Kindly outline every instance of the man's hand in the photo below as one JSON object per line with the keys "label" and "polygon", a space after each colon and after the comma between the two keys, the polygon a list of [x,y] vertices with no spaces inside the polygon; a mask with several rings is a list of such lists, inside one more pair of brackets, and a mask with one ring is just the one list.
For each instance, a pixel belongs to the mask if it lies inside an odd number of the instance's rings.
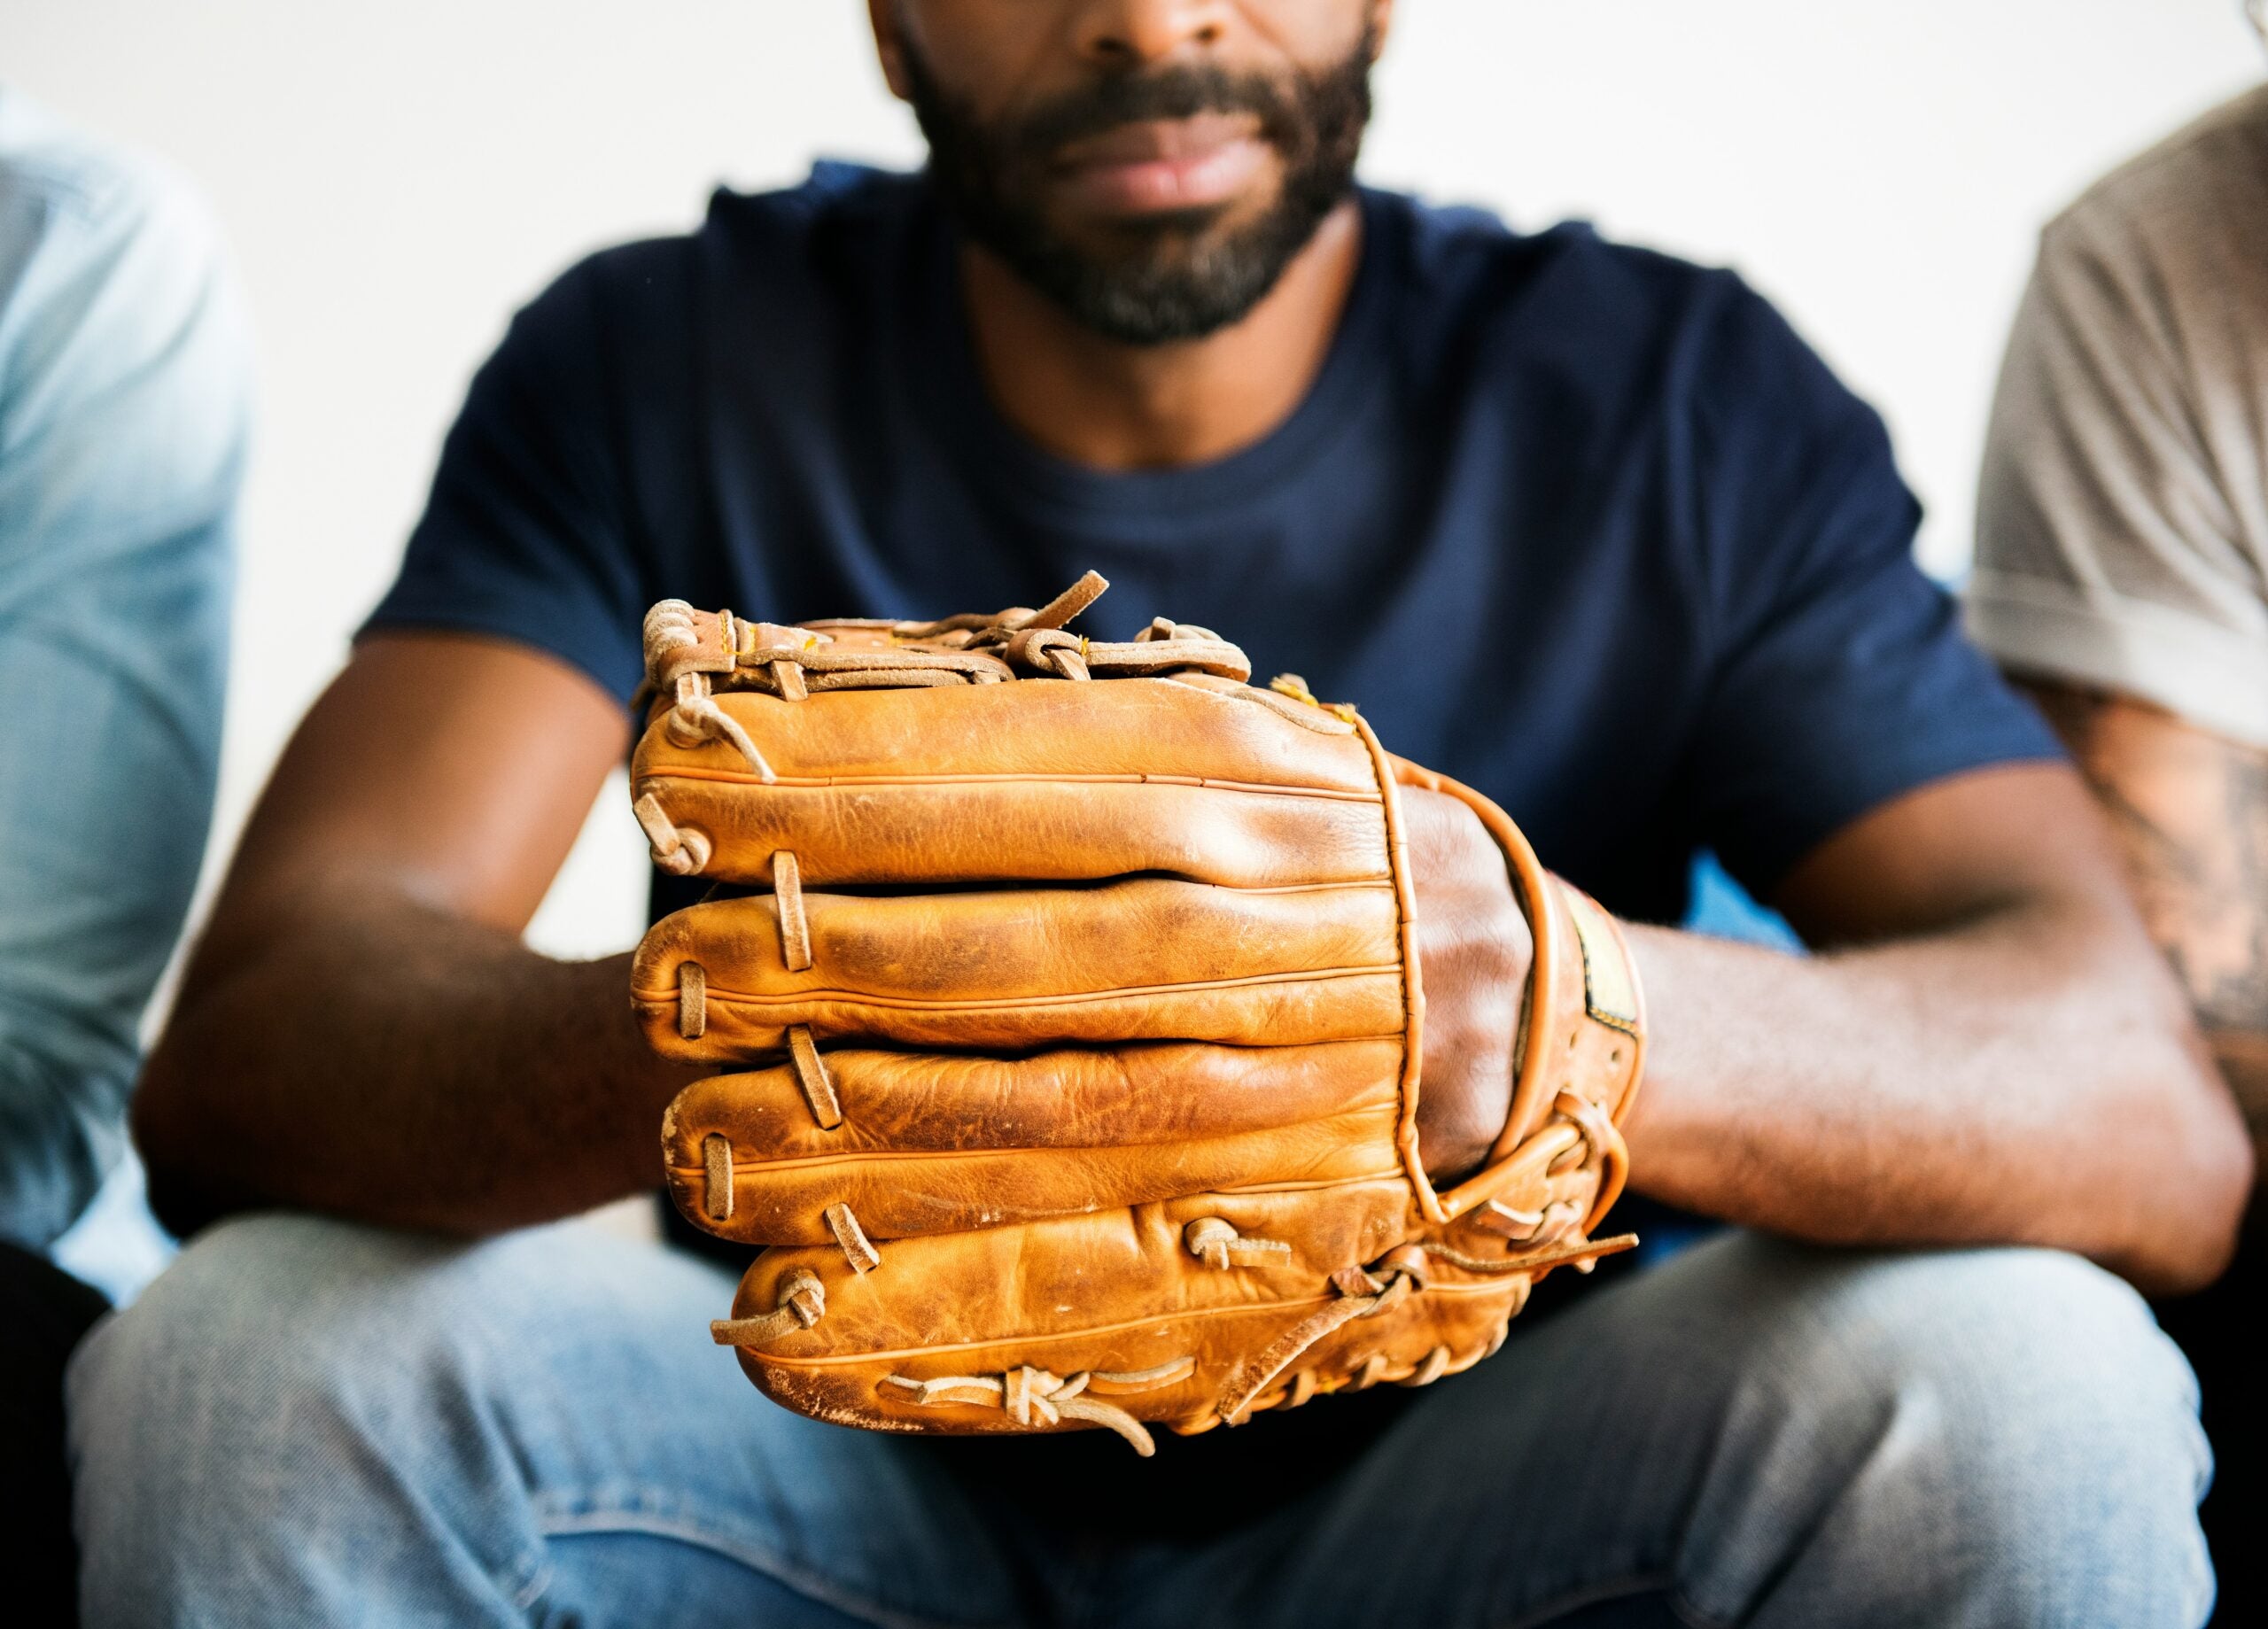
{"label": "man's hand", "polygon": [[1420,1148],[1429,1176],[1442,1187],[1480,1165],[1507,1121],[1517,1062],[1514,1049],[1532,948],[1528,927],[1512,888],[1503,852],[1464,803],[1441,794],[1408,787],[1400,794],[1418,904],[1420,977],[1425,1002],[1418,1117]]}
{"label": "man's hand", "polygon": [[533,954],[518,940],[628,738],[624,710],[583,674],[517,645],[475,638],[384,634],[368,639],[296,733],[251,821],[137,1098],[134,1119],[160,1216],[183,1232],[226,1210],[276,1202],[392,1223],[477,1232],[565,1215],[654,1183],[660,1110],[689,1072],[655,1060],[636,1033],[626,1002],[627,958],[568,965]]}
{"label": "man's hand", "polygon": [[[1596,904],[1548,874],[1511,819],[1480,793],[1387,753],[1356,714],[1317,702],[1294,675],[1254,688],[1245,653],[1211,631],[1158,618],[1133,642],[1082,639],[1064,626],[1107,586],[1092,573],[1045,606],[926,623],[766,624],[664,601],[645,622],[649,683],[664,698],[633,758],[636,809],[660,865],[730,890],[656,923],[634,960],[631,997],[656,1053],[716,1069],[672,1104],[663,1129],[671,1190],[687,1222],[762,1251],[715,1334],[773,1398],[817,1418],[897,1431],[1110,1427],[1146,1454],[1152,1423],[1196,1431],[1350,1386],[1429,1382],[1494,1352],[1538,1274],[1627,1246],[1594,1234],[1627,1181],[1619,1133],[1644,1054],[1643,1007],[1621,935]],[[1425,1180],[1418,1118],[1433,1102],[1435,1169],[1481,1167],[1444,1192]],[[1534,976],[1525,981],[1512,877],[1533,914]],[[1419,999],[1425,957],[1441,989]]]}

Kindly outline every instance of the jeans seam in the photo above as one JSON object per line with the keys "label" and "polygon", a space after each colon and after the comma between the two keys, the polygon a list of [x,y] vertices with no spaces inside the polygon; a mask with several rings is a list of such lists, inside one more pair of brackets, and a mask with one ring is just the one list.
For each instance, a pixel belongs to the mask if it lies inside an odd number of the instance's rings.
{"label": "jeans seam", "polygon": [[633,1532],[669,1540],[711,1552],[769,1579],[816,1602],[882,1629],[984,1629],[964,1619],[941,1619],[892,1609],[786,1560],[760,1544],[732,1539],[696,1524],[636,1512],[594,1511],[544,1518],[538,1528],[546,1539],[594,1536],[610,1532]]}
{"label": "jeans seam", "polygon": [[1695,1605],[1678,1589],[1674,1573],[1637,1573],[1571,1589],[1553,1598],[1545,1605],[1531,1608],[1515,1617],[1495,1621],[1491,1629],[1544,1629],[1554,1620],[1572,1611],[1622,1597],[1656,1590],[1665,1596],[1669,1610],[1690,1629],[1729,1629]]}

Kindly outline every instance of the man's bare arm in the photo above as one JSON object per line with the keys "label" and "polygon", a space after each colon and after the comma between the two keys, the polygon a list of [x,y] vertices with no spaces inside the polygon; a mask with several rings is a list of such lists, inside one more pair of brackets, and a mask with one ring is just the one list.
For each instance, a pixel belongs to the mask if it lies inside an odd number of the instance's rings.
{"label": "man's bare arm", "polygon": [[2256,1147],[2268,1144],[2268,752],[2192,726],[2173,714],[2131,698],[2044,680],[2023,684],[2057,729],[2107,811],[2148,929],[2175,967],[2225,1076],[2246,1116]]}
{"label": "man's bare arm", "polygon": [[[136,1120],[161,1206],[176,1224],[233,1206],[282,1202],[393,1222],[477,1231],[563,1214],[649,1184],[660,1109],[687,1074],[652,1061],[630,1022],[623,960],[564,965],[532,954],[517,940],[627,734],[619,710],[587,679],[545,658],[500,642],[400,636],[371,640],[301,728],[256,814],[145,1081]],[[2027,1240],[2080,1250],[2155,1288],[2198,1282],[2218,1268],[2251,1175],[2234,1111],[2202,1058],[2178,990],[2126,903],[2115,854],[2078,779],[2061,767],[1996,771],[1930,787],[1855,823],[1798,866],[1778,902],[1827,955],[1808,962],[1665,930],[1635,934],[1654,1003],[1655,1060],[1630,1131],[1641,1183],[1674,1202],[1808,1237],[1895,1243]]]}
{"label": "man's bare arm", "polygon": [[2179,993],[2125,898],[2115,851],[2079,779],[2060,764],[1981,771],[1922,788],[1854,822],[1798,865],[1775,900],[1821,954],[1808,960],[1665,929],[1634,933],[1652,1006],[1654,1051],[1629,1131],[1635,1183],[1669,1202],[1791,1235],[1828,1242],[1940,1244],[2028,1242],[2083,1253],[2153,1292],[2195,1287],[2217,1274],[2229,1253],[2252,1169],[2241,1125],[2198,1043]]}
{"label": "man's bare arm", "polygon": [[590,679],[551,659],[501,640],[387,634],[368,640],[300,726],[252,819],[138,1094],[135,1121],[161,1216],[184,1229],[225,1209],[281,1203],[402,1225],[478,1232],[568,1214],[656,1182],[660,1111],[687,1074],[652,1059],[630,1019],[626,957],[569,964],[535,955],[518,940],[628,737],[622,710]]}

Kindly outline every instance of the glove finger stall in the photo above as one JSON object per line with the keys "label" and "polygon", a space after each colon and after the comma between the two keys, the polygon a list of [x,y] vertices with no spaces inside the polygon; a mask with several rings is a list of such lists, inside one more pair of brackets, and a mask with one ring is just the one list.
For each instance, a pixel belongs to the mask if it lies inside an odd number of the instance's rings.
{"label": "glove finger stall", "polygon": [[[1352,725],[1325,711],[1244,686],[1161,679],[1126,679],[1076,687],[1047,681],[913,690],[882,689],[829,694],[817,706],[748,692],[718,694],[716,707],[744,730],[782,783],[899,786],[931,780],[1028,777],[1074,782],[1149,777],[1169,782],[1212,781],[1374,795],[1376,787],[1369,756]],[[751,768],[728,742],[679,740],[665,730],[649,729],[637,749],[633,780],[687,771],[745,780]]]}
{"label": "glove finger stall", "polygon": [[1395,1102],[1401,1044],[1394,1038],[1262,1048],[1164,1043],[1105,1048],[1063,1048],[1014,1058],[843,1048],[825,1054],[825,1066],[841,1117],[832,1127],[816,1119],[796,1069],[787,1064],[703,1079],[683,1090],[670,1110],[664,1147],[672,1168],[696,1169],[703,1136],[721,1133],[754,1156],[785,1160],[847,1152],[921,1152],[1093,1146],[1106,1142],[1147,1145],[1290,1126],[1345,1109],[1364,1109]]}
{"label": "glove finger stall", "polygon": [[748,743],[753,760],[727,738],[678,739],[662,711],[638,747],[632,778],[659,857],[674,868],[738,883],[767,880],[775,852],[793,851],[813,884],[1098,879],[1152,871],[1247,887],[1387,876],[1374,764],[1353,725],[1321,709],[1232,683],[1175,678],[1070,685],[1041,682],[838,693],[794,702],[748,692],[720,694],[707,703],[723,728]]}
{"label": "glove finger stall", "polygon": [[961,1230],[1133,1204],[1216,1188],[1390,1178],[1398,1171],[1398,1048],[1389,1041],[1253,1049],[1173,1045],[1105,1051],[1066,1050],[1013,1059],[853,1051],[833,1054],[827,1065],[842,1117],[834,1126],[819,1125],[792,1067],[711,1079],[687,1089],[670,1112],[664,1139],[672,1194],[690,1219],[722,1236],[754,1244],[825,1244],[835,1236],[827,1211],[843,1204],[873,1240]]}
{"label": "glove finger stall", "polygon": [[921,1048],[1022,1050],[1076,1041],[1195,1040],[1277,1045],[1400,1035],[1406,1020],[1397,907],[1390,885],[1365,883],[1286,891],[1239,890],[1145,877],[1091,888],[1001,890],[889,896],[803,892],[790,909],[781,895],[711,902],[673,914],[648,934],[633,966],[633,1001],[656,1051],[689,1061],[743,1061],[777,1056],[798,1025],[818,1040],[861,1039]]}
{"label": "glove finger stall", "polygon": [[912,779],[879,785],[757,783],[721,776],[642,776],[637,786],[676,826],[697,832],[709,846],[698,874],[726,882],[768,882],[775,852],[792,852],[812,884],[1089,880],[1150,872],[1238,887],[1270,887],[1384,878],[1390,873],[1374,795],[1066,777],[1050,781]]}

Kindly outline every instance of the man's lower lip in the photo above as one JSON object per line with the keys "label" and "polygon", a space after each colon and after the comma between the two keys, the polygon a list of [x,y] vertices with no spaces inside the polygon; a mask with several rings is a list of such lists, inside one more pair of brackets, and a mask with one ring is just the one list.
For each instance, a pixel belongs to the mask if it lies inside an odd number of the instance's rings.
{"label": "man's lower lip", "polygon": [[1066,173],[1065,186],[1091,207],[1120,213],[1153,213],[1211,206],[1229,201],[1244,191],[1268,161],[1268,145],[1257,138],[1240,138],[1199,151],[1170,158],[1078,166]]}

